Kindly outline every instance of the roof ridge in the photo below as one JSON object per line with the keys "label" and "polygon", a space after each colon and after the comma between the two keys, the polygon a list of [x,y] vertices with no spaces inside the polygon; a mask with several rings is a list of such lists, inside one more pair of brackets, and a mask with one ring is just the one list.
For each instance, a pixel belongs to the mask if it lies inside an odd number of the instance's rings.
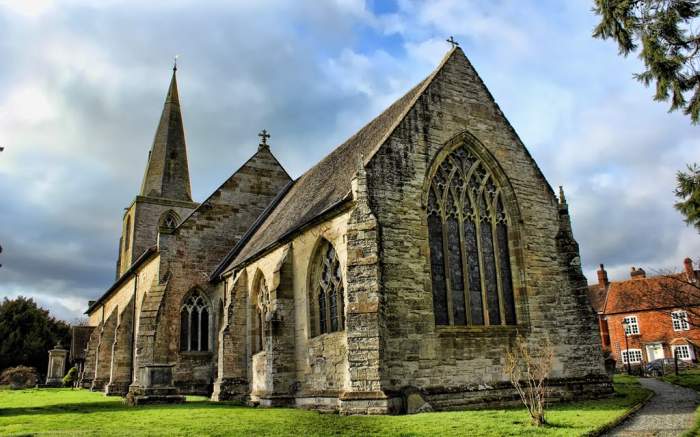
{"label": "roof ridge", "polygon": [[[198,211],[218,192],[247,165],[260,153],[262,153],[264,149],[259,149],[252,155],[241,165],[228,177],[220,184],[193,210],[182,220],[174,230],[175,231],[177,230],[186,222]],[[269,153],[275,160],[280,166],[287,176],[291,179],[288,173],[277,159],[272,152],[268,150]]]}
{"label": "roof ridge", "polygon": [[[451,48],[433,71],[354,133],[301,175],[295,184],[276,206],[231,262],[235,266],[269,251],[276,241],[289,237],[321,214],[327,214],[342,204],[350,191],[350,180],[356,171],[356,166],[347,164],[361,158],[364,166],[396,130],[444,67],[460,48]],[[319,192],[317,196],[310,196],[310,192]]]}
{"label": "roof ridge", "polygon": [[410,103],[394,121],[394,122],[390,128],[375,146],[369,155],[364,160],[363,165],[367,165],[371,159],[380,149],[383,144],[387,141],[409,113],[414,107],[417,102],[433,81],[439,72],[443,69],[447,62],[457,50],[462,51],[458,46],[453,46],[443,57],[443,58],[436,68],[424,79],[408,92],[410,92],[417,88],[418,89],[413,96]]}

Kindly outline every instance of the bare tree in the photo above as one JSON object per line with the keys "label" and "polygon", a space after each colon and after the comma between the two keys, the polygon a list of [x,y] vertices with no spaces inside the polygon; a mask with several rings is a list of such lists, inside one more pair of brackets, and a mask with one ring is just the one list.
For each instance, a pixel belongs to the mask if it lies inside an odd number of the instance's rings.
{"label": "bare tree", "polygon": [[654,271],[654,276],[641,281],[627,294],[620,297],[636,308],[653,310],[670,315],[679,310],[685,311],[687,315],[684,323],[696,327],[700,327],[700,282],[692,269],[681,273],[668,269]]}
{"label": "bare tree", "polygon": [[537,345],[531,346],[523,335],[517,334],[514,346],[506,353],[506,370],[511,382],[517,391],[529,414],[533,425],[541,426],[546,423],[545,414],[547,389],[545,381],[551,370],[554,356],[553,347],[547,337]]}

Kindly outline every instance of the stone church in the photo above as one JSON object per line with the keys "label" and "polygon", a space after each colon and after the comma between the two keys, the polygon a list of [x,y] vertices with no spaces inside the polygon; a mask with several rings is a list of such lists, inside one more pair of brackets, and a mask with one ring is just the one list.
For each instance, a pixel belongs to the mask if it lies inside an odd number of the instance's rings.
{"label": "stone church", "polygon": [[185,139],[175,69],[138,194],[125,210],[114,284],[87,309],[91,326],[80,331],[81,385],[113,395],[126,395],[131,402],[183,401],[183,394],[207,394],[215,400],[239,400],[270,407],[281,405],[339,411],[344,414],[378,414],[406,412],[408,393],[417,394],[428,409],[441,410],[511,402],[517,398],[504,369],[506,353],[520,334],[535,346],[546,338],[554,345],[555,355],[550,381],[553,399],[592,397],[612,392],[601,355],[595,317],[587,302],[586,286],[563,192],[558,198],[462,50],[454,46],[430,75],[295,181],[275,157],[264,131],[257,151],[201,204],[192,200]]}

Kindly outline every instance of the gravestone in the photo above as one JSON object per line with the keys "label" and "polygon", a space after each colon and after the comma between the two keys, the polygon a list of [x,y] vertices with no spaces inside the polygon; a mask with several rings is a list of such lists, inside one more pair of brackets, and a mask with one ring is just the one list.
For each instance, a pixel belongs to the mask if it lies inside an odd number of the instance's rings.
{"label": "gravestone", "polygon": [[68,350],[64,349],[59,342],[53,349],[49,351],[49,360],[47,373],[46,386],[58,387],[63,385],[63,380],[68,354]]}

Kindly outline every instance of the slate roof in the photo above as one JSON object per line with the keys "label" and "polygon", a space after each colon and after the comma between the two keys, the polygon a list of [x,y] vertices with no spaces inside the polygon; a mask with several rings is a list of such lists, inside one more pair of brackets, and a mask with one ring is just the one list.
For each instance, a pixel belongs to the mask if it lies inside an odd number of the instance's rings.
{"label": "slate roof", "polygon": [[101,296],[88,307],[84,314],[90,314],[93,310],[97,308],[111,296],[126,280],[130,278],[133,273],[136,272],[139,267],[154,256],[159,253],[157,246],[151,246],[141,255],[131,265]]}
{"label": "slate roof", "polygon": [[232,266],[237,266],[263,252],[323,214],[331,210],[350,198],[351,180],[357,170],[357,165],[360,160],[366,161],[396,127],[453,53],[462,50],[456,47],[447,54],[436,70],[409,91],[308,171],[298,178],[288,192],[277,204],[239,252],[233,261]]}

